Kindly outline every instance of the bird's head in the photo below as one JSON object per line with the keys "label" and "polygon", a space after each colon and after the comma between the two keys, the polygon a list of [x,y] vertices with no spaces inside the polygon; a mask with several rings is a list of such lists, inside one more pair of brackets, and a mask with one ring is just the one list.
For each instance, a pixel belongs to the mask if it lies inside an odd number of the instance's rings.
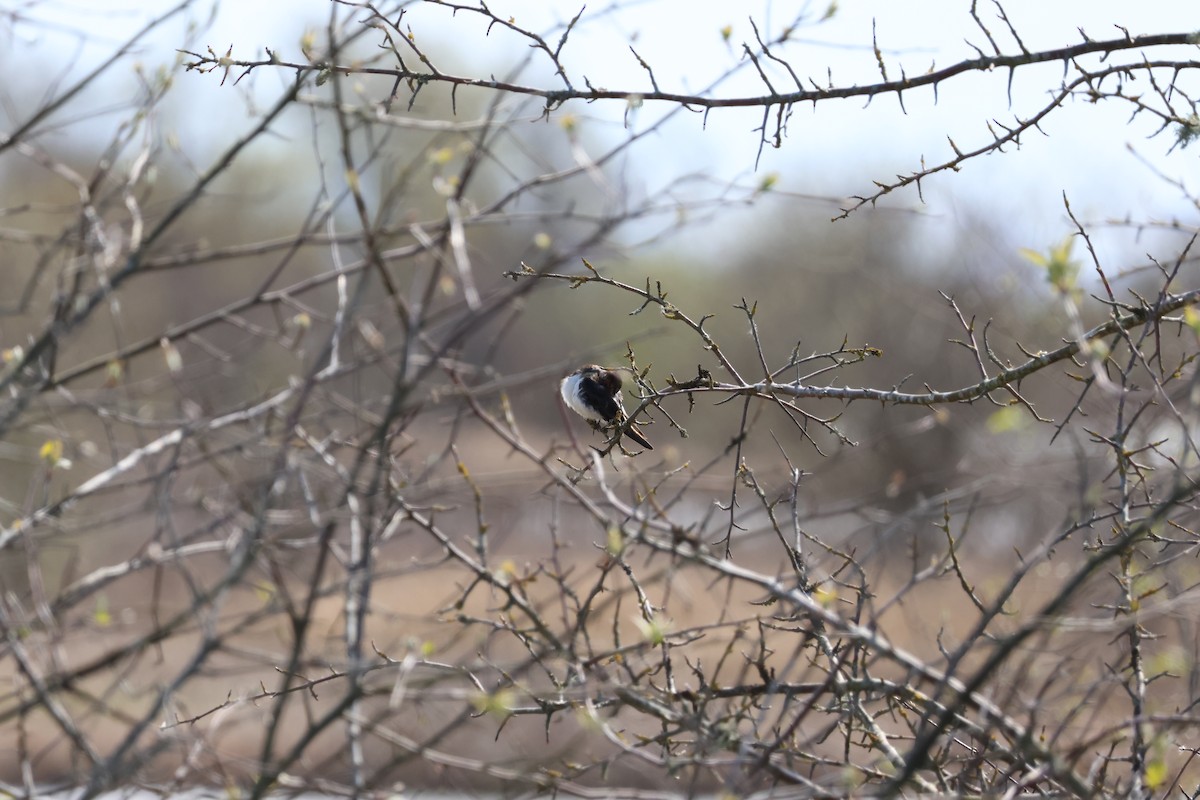
{"label": "bird's head", "polygon": [[610,395],[618,394],[622,386],[622,379],[619,373],[620,370],[628,370],[628,368],[620,367],[609,369],[597,364],[589,364],[579,368],[576,372],[580,377],[594,380],[606,389]]}

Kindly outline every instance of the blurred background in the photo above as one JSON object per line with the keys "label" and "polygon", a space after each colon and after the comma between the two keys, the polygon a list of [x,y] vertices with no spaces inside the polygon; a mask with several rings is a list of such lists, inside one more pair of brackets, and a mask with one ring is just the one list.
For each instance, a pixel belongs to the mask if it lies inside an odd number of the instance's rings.
{"label": "blurred background", "polygon": [[[755,304],[763,351],[771,364],[848,345],[878,347],[882,356],[824,376],[830,385],[951,389],[975,382],[979,372],[947,295],[982,331],[1001,360],[1057,346],[1074,333],[1063,299],[1021,248],[1043,253],[1075,233],[1067,202],[1119,296],[1156,291],[1153,261],[1170,262],[1196,227],[1196,157],[1154,115],[1076,96],[1015,144],[859,206],[876,185],[989,143],[993,131],[1043,110],[1061,84],[1061,65],[977,74],[898,97],[835,100],[791,108],[777,140],[775,110],[719,108],[706,112],[668,103],[570,103],[546,110],[541,99],[471,88],[399,87],[386,75],[358,74],[340,84],[340,102],[377,119],[354,140],[365,155],[360,180],[384,246],[402,260],[438,222],[469,164],[470,189],[457,202],[472,216],[462,249],[472,286],[418,258],[395,274],[401,293],[439,307],[445,331],[522,264],[578,275],[584,256],[605,275],[641,288],[651,276],[687,314],[700,318],[737,364],[758,363],[740,300]],[[138,227],[149,230],[294,84],[294,68],[179,70],[199,55],[305,64],[329,41],[330,25],[347,35],[344,60],[390,66],[362,11],[339,3],[267,1],[251,4],[23,3],[0,14],[6,130],[38,118],[35,141],[0,158],[7,292],[0,344],[19,353],[65,290],[59,267],[81,193],[106,194],[98,245],[116,264]],[[325,113],[338,99],[329,83],[308,86],[215,179],[166,233],[149,268],[58,350],[68,406],[89,402],[161,424],[223,414],[264,396],[311,364],[338,293],[321,275],[362,253],[352,239],[361,222],[347,196],[337,128]],[[735,97],[765,93],[742,44],[789,34],[777,50],[805,84],[851,86],[940,68],[998,46],[1036,50],[1097,38],[1185,29],[1198,19],[1173,4],[1014,2],[973,11],[971,3],[761,3],[735,10],[724,3],[660,2],[587,9],[561,49],[561,65],[576,84],[626,90],[660,89]],[[760,408],[744,447],[782,492],[794,465],[806,474],[800,495],[829,538],[858,537],[873,550],[903,549],[930,536],[946,500],[980,509],[989,549],[1034,540],[1090,491],[1078,465],[1096,452],[1084,433],[1056,430],[989,403],[931,408],[810,403],[804,408],[836,422],[843,438],[815,429],[812,443],[779,412]],[[716,366],[694,335],[618,290],[547,283],[463,342],[457,353],[482,397],[506,396],[512,415],[537,448],[589,433],[558,410],[557,380],[581,362],[624,363],[630,345],[656,387]],[[554,68],[525,36],[485,16],[433,3],[397,4],[397,23],[444,73],[555,87]],[[132,446],[94,419],[76,424],[54,405],[9,436],[4,476],[10,521],[36,509],[44,442],[62,439],[76,468],[52,476],[66,489]],[[371,288],[356,316],[363,324],[348,344],[365,363],[341,387],[355,402],[380,410],[405,346],[387,292]],[[658,448],[637,463],[667,470],[723,450],[730,459],[742,408],[702,400],[692,408],[669,404],[688,439],[659,419],[647,428]],[[484,434],[472,442],[472,466],[504,507],[524,497],[537,472],[512,463],[505,446]],[[489,5],[496,18],[557,41],[578,8],[521,1]],[[421,439],[405,457],[415,481],[454,474],[440,439]],[[1065,377],[1032,386],[1029,397],[1048,419],[1061,419],[1077,398],[1077,383]],[[59,91],[99,69],[85,91],[37,118]],[[161,345],[162,334],[214,316],[227,318]],[[281,290],[284,302],[238,306],[258,290]],[[1084,302],[1084,328],[1105,319],[1107,307]],[[434,407],[430,424],[445,427],[459,412]],[[1085,294],[1101,287],[1095,268],[1078,278]],[[136,217],[122,199],[128,187],[141,193]],[[713,499],[702,491],[693,513],[705,519]],[[229,476],[217,474],[193,490],[216,491]],[[166,17],[125,49],[126,41],[159,15]],[[496,536],[528,529],[516,515]],[[791,88],[787,73],[774,69],[775,89]],[[480,148],[478,137],[489,123],[499,130]]]}
{"label": "blurred background", "polygon": [[[144,2],[0,2],[0,271],[0,347],[12,366],[54,322],[80,315],[53,351],[54,385],[29,402],[13,400],[0,453],[0,517],[8,531],[45,523],[55,534],[4,562],[5,591],[83,613],[81,625],[106,627],[144,600],[145,582],[119,581],[103,594],[85,580],[94,566],[136,559],[169,528],[190,545],[255,511],[256,494],[276,475],[277,426],[203,425],[269,400],[330,357],[324,347],[356,282],[338,284],[336,273],[375,275],[371,247],[386,255],[389,280],[365,283],[339,347],[346,371],[330,380],[303,421],[333,455],[318,465],[331,486],[372,445],[381,420],[405,420],[384,448],[397,491],[470,527],[476,490],[488,505],[491,541],[517,563],[541,553],[560,510],[541,470],[464,409],[466,395],[507,419],[550,464],[602,439],[559,410],[557,381],[581,363],[636,364],[656,389],[719,367],[694,334],[619,288],[546,279],[514,296],[508,270],[584,275],[582,257],[609,279],[658,292],[704,326],[748,378],[762,375],[743,300],[753,306],[762,353],[773,368],[791,357],[871,346],[880,353],[805,381],[814,385],[958,389],[980,379],[975,356],[961,345],[967,323],[1006,364],[1057,346],[1110,317],[1097,264],[1123,303],[1160,292],[1165,263],[1186,287],[1196,280],[1196,254],[1180,255],[1198,228],[1197,153],[1154,113],[1077,94],[1015,143],[864,203],[884,184],[989,144],[997,132],[1042,112],[1062,89],[1062,63],[963,75],[932,89],[779,108],[701,108],[647,100],[551,103],[495,84],[561,88],[552,63],[526,33],[543,31],[552,50],[582,6],[496,0],[486,15],[435,2],[389,5],[395,25],[418,49],[383,41],[366,8],[320,0],[180,4]],[[739,460],[751,466],[772,499],[796,490],[804,529],[900,585],[945,539],[947,514],[961,515],[967,550],[997,559],[982,581],[999,583],[1024,549],[1095,508],[1109,474],[1106,443],[1091,435],[1114,419],[1108,396],[1084,398],[1070,367],[1021,391],[1046,420],[1088,419],[1063,430],[997,403],[903,408],[807,400],[799,406],[831,424],[800,426],[769,404],[662,402],[685,435],[653,408],[644,427],[656,450],[614,463],[614,482],[633,497],[653,477],[687,474],[678,519],[715,531]],[[920,2],[674,2],[589,4],[561,48],[559,64],[576,87],[750,98],[771,92],[743,46],[788,35],[771,49],[807,88],[848,87],[926,73],[985,53],[1062,48],[1085,40],[1197,29],[1200,14],[1177,3]],[[479,85],[416,85],[365,71],[296,83],[335,41],[338,62],[387,70],[398,50]],[[295,484],[269,521],[282,542],[310,535],[314,507],[340,509],[335,490]],[[733,539],[734,556],[771,571],[780,558],[763,510],[747,506]],[[82,504],[55,505],[171,430],[204,431],[201,445],[158,448]],[[1057,290],[1036,258],[1083,230],[1077,295]],[[393,647],[426,630],[441,595],[404,607],[400,590],[384,590],[409,628],[390,635]],[[119,292],[102,291],[144,236],[157,237]],[[925,644],[952,617],[899,609]],[[382,562],[397,582],[412,560],[441,550],[428,542]],[[761,58],[773,90],[794,90],[789,72]],[[234,546],[220,541],[197,562],[216,572]],[[596,542],[605,532],[581,525],[577,541]],[[155,588],[185,604],[184,584]],[[100,74],[76,95],[63,92],[96,70]],[[1145,442],[1164,432],[1146,412]],[[277,574],[254,585],[269,595]]]}

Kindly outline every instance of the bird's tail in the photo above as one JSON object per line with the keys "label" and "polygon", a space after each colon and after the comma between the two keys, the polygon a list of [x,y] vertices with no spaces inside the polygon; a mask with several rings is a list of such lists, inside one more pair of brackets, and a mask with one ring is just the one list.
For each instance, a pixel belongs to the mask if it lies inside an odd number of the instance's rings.
{"label": "bird's tail", "polygon": [[654,450],[653,446],[645,437],[634,423],[630,423],[625,430],[625,434],[636,443],[648,450]]}

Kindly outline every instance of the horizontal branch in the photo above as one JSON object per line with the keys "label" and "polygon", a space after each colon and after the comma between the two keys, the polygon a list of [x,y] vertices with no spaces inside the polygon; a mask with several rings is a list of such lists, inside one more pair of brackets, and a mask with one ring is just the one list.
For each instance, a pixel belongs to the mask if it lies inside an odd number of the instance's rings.
{"label": "horizontal branch", "polygon": [[847,401],[868,400],[901,405],[931,405],[974,401],[994,391],[1016,383],[1050,365],[1078,355],[1082,348],[1082,343],[1105,337],[1134,327],[1200,301],[1200,288],[1178,295],[1171,295],[1155,306],[1140,308],[1096,326],[1077,339],[1054,350],[1040,354],[1015,367],[1004,370],[992,377],[974,384],[951,391],[929,391],[920,393],[864,388],[802,385],[798,382],[780,384],[767,381],[743,384],[714,382],[710,384],[658,391],[656,397],[705,392],[748,395],[767,398],[783,395],[795,398],[838,399]]}
{"label": "horizontal branch", "polygon": [[948,67],[921,75],[872,84],[770,93],[765,95],[719,98],[658,90],[546,89],[500,80],[465,77],[440,72],[421,72],[405,69],[366,67],[359,65],[283,61],[277,58],[246,61],[182,50],[198,60],[186,64],[187,69],[203,71],[238,68],[249,71],[259,67],[273,66],[305,72],[336,72],[343,75],[363,74],[386,76],[420,85],[437,83],[472,87],[543,98],[548,105],[557,105],[570,100],[621,100],[660,101],[704,108],[758,107],[880,95],[936,85],[945,80],[964,73],[1016,68],[1039,63],[1067,62],[1078,57],[1096,53],[1105,54],[1156,46],[1184,46],[1200,44],[1200,32],[1155,34],[1104,40],[1088,40],[1076,45],[1044,51],[982,57],[960,61]]}

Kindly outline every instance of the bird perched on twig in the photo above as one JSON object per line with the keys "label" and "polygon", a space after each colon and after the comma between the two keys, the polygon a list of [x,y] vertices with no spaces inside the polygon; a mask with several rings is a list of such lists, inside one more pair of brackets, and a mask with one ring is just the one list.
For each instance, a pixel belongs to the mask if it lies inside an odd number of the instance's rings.
{"label": "bird perched on twig", "polygon": [[[594,428],[614,429],[625,425],[627,418],[621,395],[622,379],[616,372],[594,364],[581,367],[564,378],[560,386],[560,393],[566,406],[589,421]],[[625,435],[649,451],[654,449],[634,423],[630,422],[624,429]]]}

